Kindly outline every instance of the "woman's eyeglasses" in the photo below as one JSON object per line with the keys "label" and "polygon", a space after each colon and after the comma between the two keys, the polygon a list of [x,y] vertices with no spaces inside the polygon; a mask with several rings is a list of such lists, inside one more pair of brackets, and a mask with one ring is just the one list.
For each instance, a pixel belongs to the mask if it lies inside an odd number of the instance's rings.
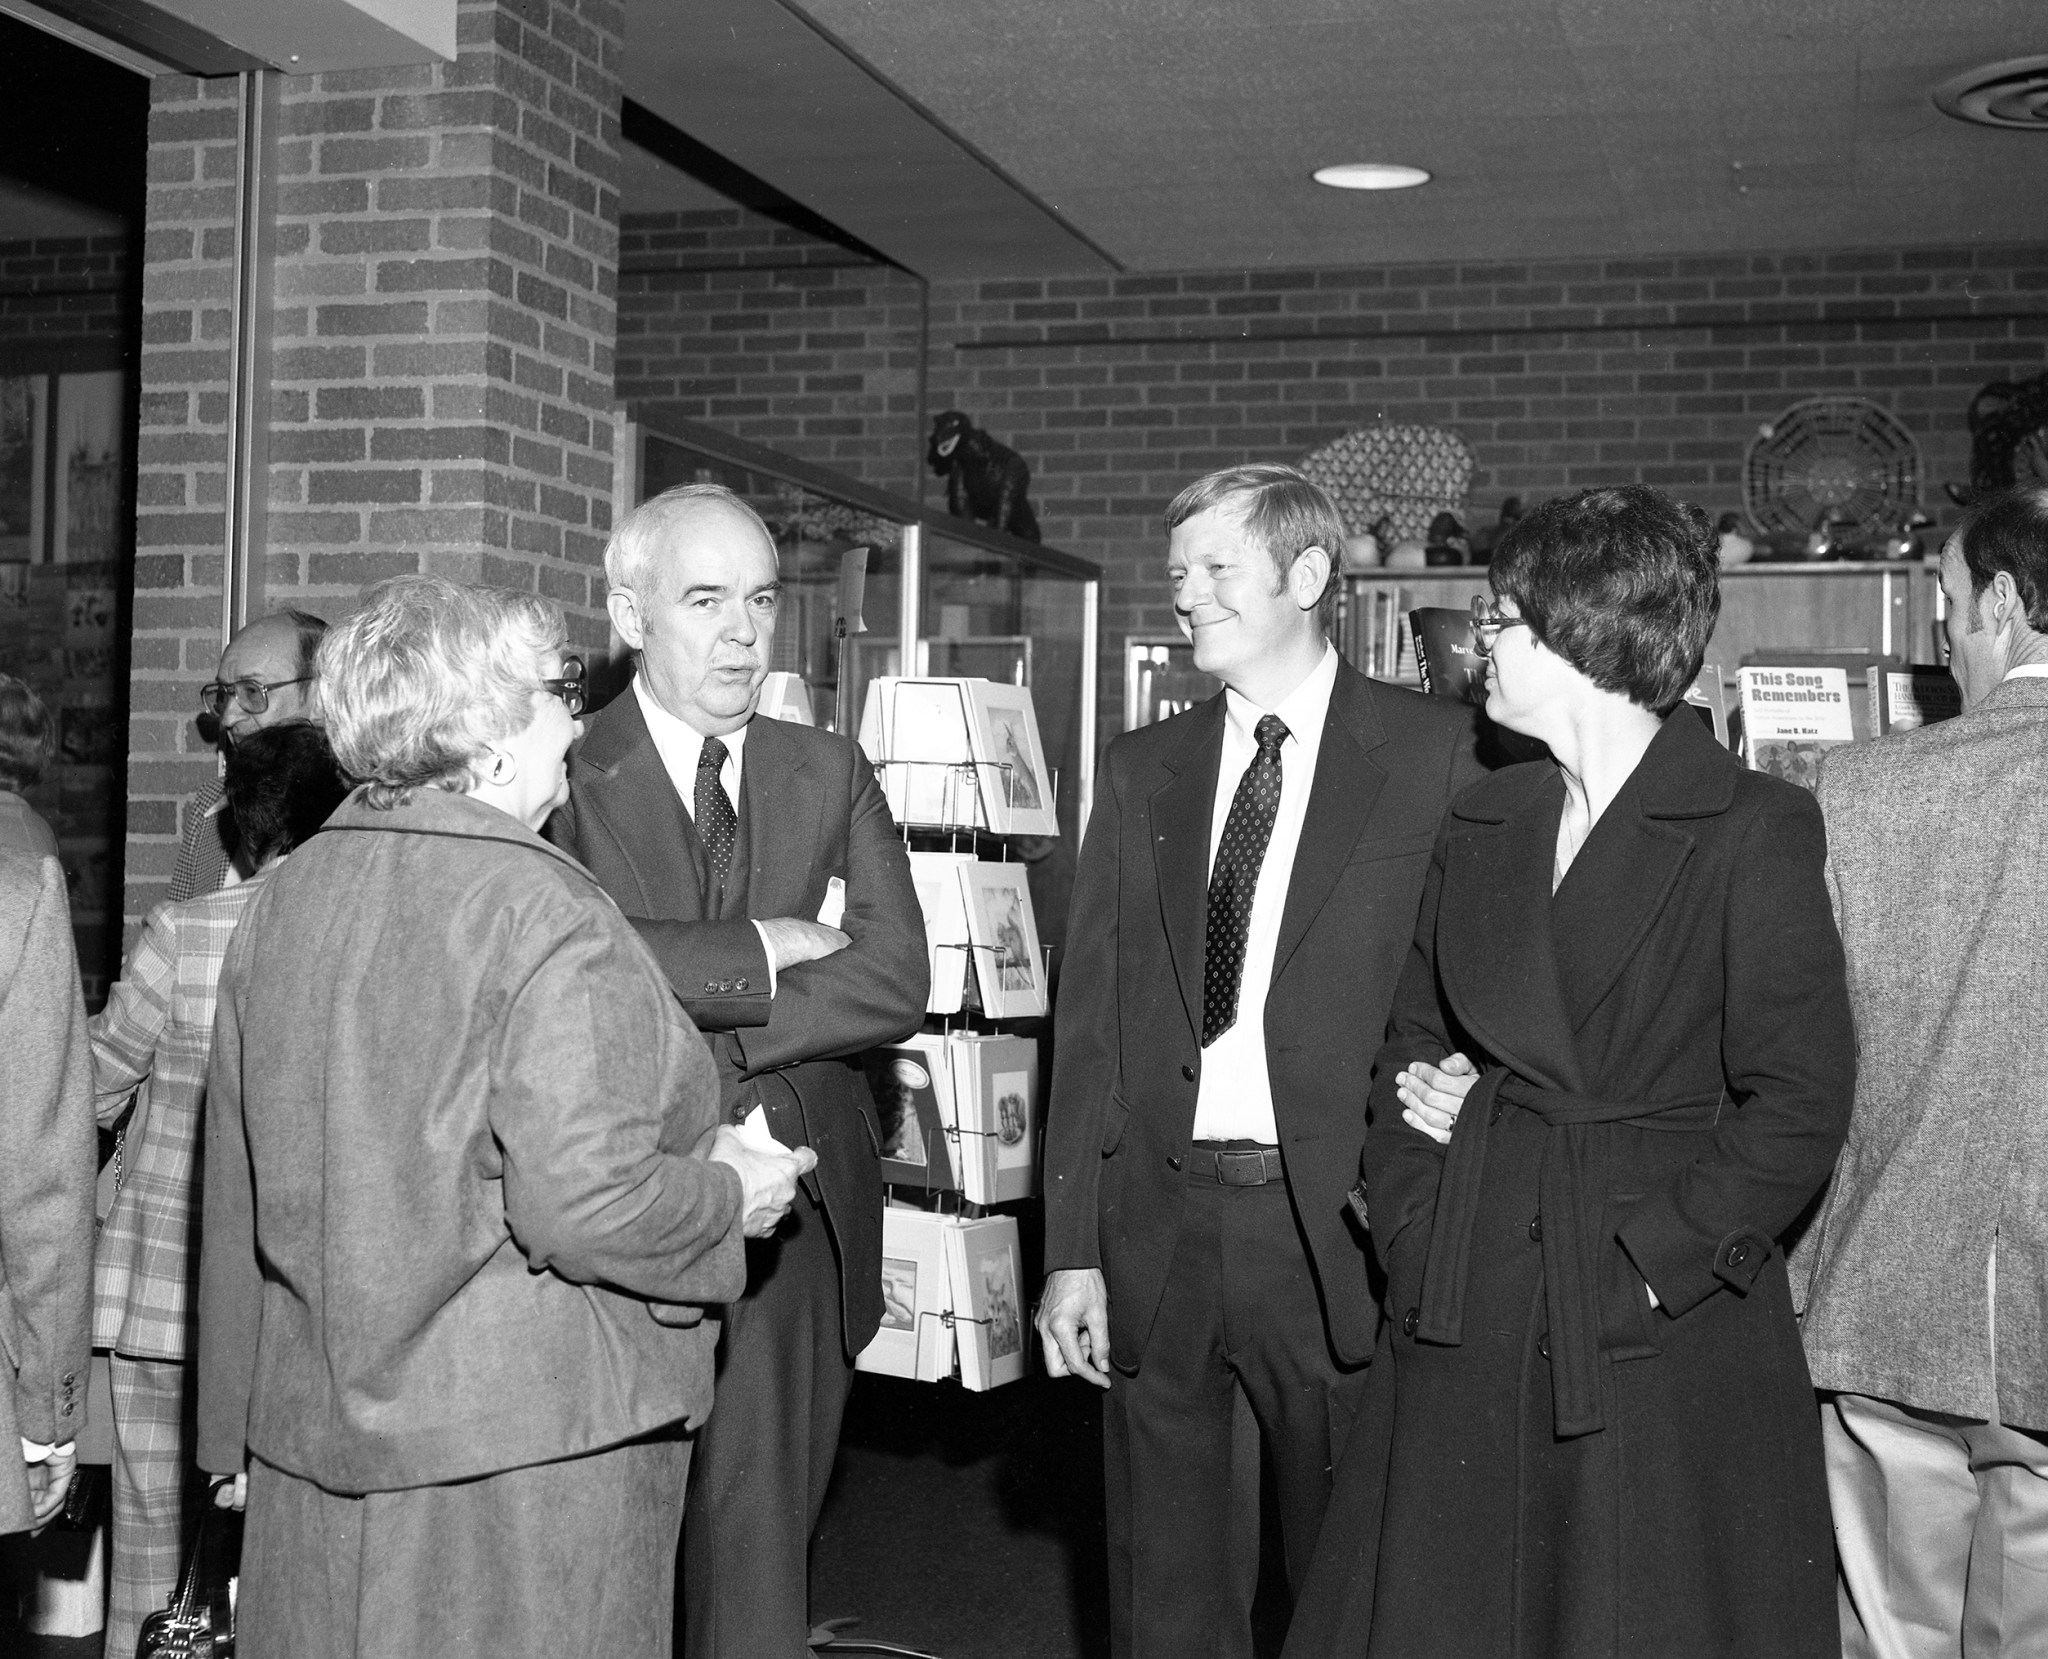
{"label": "woman's eyeglasses", "polygon": [[311,675],[273,682],[264,682],[251,678],[243,678],[232,682],[212,681],[202,686],[199,693],[202,709],[217,719],[224,715],[231,699],[242,712],[258,716],[268,711],[271,692],[284,687],[311,683]]}
{"label": "woman's eyeglasses", "polygon": [[543,678],[540,683],[543,688],[563,700],[572,718],[581,714],[586,701],[585,666],[580,657],[568,656],[563,659],[563,674],[556,678]]}
{"label": "woman's eyeglasses", "polygon": [[1505,629],[1517,626],[1528,626],[1526,619],[1507,615],[1501,612],[1495,602],[1483,596],[1475,595],[1471,601],[1471,616],[1475,650],[1480,657],[1491,657],[1498,634]]}

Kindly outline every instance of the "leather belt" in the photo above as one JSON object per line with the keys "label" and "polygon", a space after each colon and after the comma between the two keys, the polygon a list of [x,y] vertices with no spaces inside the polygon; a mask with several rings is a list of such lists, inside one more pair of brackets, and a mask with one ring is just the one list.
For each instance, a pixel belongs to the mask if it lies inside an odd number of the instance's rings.
{"label": "leather belt", "polygon": [[1460,1344],[1468,1267],[1490,1128],[1504,1103],[1532,1112],[1549,1127],[1539,1170],[1539,1211],[1556,1433],[1563,1438],[1605,1428],[1599,1381],[1599,1310],[1597,1297],[1605,1187],[1605,1146],[1588,1139],[1594,1125],[1620,1123],[1697,1134],[1713,1130],[1726,1093],[1659,1102],[1612,1102],[1534,1084],[1498,1066],[1486,1071],[1468,1096],[1446,1153],[1427,1255],[1416,1332],[1419,1339],[1446,1345]]}
{"label": "leather belt", "polygon": [[1207,1177],[1227,1186],[1257,1186],[1284,1179],[1284,1168],[1281,1151],[1277,1146],[1231,1149],[1195,1143],[1191,1148],[1186,1163],[1186,1170],[1191,1175]]}

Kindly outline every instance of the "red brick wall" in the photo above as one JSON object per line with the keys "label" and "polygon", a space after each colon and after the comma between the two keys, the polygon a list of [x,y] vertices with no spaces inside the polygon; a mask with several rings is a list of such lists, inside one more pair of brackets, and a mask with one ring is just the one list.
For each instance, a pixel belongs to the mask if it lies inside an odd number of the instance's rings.
{"label": "red brick wall", "polygon": [[924,286],[918,278],[736,207],[724,210],[630,216],[622,222],[617,395],[637,407],[679,414],[912,497],[919,488],[919,384]]}
{"label": "red brick wall", "polygon": [[[262,608],[298,605],[335,619],[352,608],[364,583],[416,570],[537,590],[562,602],[583,645],[603,646],[601,551],[610,527],[617,246],[618,62],[624,17],[612,0],[461,0],[454,64],[286,79],[280,101],[268,536]],[[212,773],[189,718],[218,654],[237,103],[232,83],[161,77],[154,83],[144,307],[142,430],[130,767],[128,914],[135,918],[167,880],[177,845],[176,803]]]}
{"label": "red brick wall", "polygon": [[[960,407],[1027,457],[1045,539],[1105,563],[1104,641],[1171,626],[1159,576],[1159,511],[1179,486],[1208,469],[1249,459],[1296,459],[1339,434],[1381,419],[1449,426],[1474,450],[1473,515],[1484,522],[1508,493],[1537,499],[1596,482],[1649,481],[1718,510],[1739,505],[1742,450],[1758,425],[1801,396],[1866,395],[1894,410],[1923,444],[1929,508],[1945,510],[1940,482],[1968,478],[1965,407],[1985,380],[2040,372],[2048,346],[2048,244],[2028,246],[1174,275],[939,283],[931,288],[925,408]],[[622,300],[622,336],[732,340],[696,414],[736,430],[787,408],[788,370],[751,321],[743,286],[671,290],[656,309],[629,285]],[[920,442],[893,417],[871,421],[863,436],[904,450],[879,468],[851,432],[836,433],[844,468],[883,483],[913,467]],[[1102,708],[1120,709],[1120,669],[1106,651]],[[623,371],[632,353],[622,346],[621,396],[644,395]],[[862,405],[858,391],[836,393],[844,418]],[[827,374],[854,362],[853,347],[839,346]]]}
{"label": "red brick wall", "polygon": [[[10,372],[34,372],[47,367],[63,365],[63,347],[76,347],[95,360],[91,366],[111,366],[123,353],[130,260],[129,238],[124,234],[0,242],[0,360]],[[56,363],[49,352],[22,353],[22,346],[55,348]]]}

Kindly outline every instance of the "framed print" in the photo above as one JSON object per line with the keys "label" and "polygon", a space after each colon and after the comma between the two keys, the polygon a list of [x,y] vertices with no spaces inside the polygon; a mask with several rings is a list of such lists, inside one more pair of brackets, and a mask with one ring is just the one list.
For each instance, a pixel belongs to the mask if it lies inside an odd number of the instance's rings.
{"label": "framed print", "polygon": [[117,558],[122,544],[124,376],[119,369],[58,376],[54,427],[56,457],[51,556],[54,563],[84,563]]}
{"label": "framed print", "polygon": [[961,1384],[971,1391],[984,1391],[1023,1378],[1025,1366],[1024,1303],[1019,1265],[1020,1251],[1017,1221],[1009,1216],[956,1221],[947,1236],[952,1273]]}
{"label": "framed print", "polygon": [[45,499],[48,375],[0,376],[0,562],[28,564],[44,562],[46,540]]}
{"label": "framed print", "polygon": [[969,681],[964,688],[971,713],[970,731],[989,827],[994,833],[1056,836],[1059,832],[1052,787],[1029,688],[986,681]]}
{"label": "framed print", "polygon": [[961,1191],[955,1144],[946,1127],[952,1116],[950,1095],[954,1085],[945,1038],[942,1034],[919,1032],[902,1042],[870,1051],[862,1058],[877,1111],[882,1180],[929,1191]]}
{"label": "framed print", "polygon": [[965,891],[968,931],[984,1012],[993,1020],[1041,1016],[1047,1012],[1046,976],[1024,866],[977,861],[963,866],[959,875]]}

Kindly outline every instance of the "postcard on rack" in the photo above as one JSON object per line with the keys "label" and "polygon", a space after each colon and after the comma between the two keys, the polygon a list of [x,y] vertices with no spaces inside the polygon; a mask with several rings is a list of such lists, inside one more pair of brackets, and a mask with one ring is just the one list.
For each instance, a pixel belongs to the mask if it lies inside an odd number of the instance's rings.
{"label": "postcard on rack", "polygon": [[958,1129],[964,1195],[973,1203],[996,1204],[1031,1197],[1036,1187],[1038,1113],[1038,1044],[1029,1037],[958,1033],[951,1036],[952,1098]]}
{"label": "postcard on rack", "polygon": [[1024,1308],[1018,1227],[1014,1216],[956,1220],[946,1238],[952,1272],[956,1336],[961,1383],[970,1391],[984,1391],[1023,1378],[1026,1362]]}
{"label": "postcard on rack", "polygon": [[970,732],[966,688],[958,681],[898,679],[884,738],[886,748],[885,773],[901,774],[897,789],[903,803],[898,823],[938,826],[980,826],[986,824]]}
{"label": "postcard on rack", "polygon": [[954,1307],[953,1286],[954,1271],[947,1240],[951,1219],[891,1202],[883,1208],[883,1318],[874,1338],[856,1359],[856,1369],[935,1383],[954,1373],[954,1334],[949,1319]]}
{"label": "postcard on rack", "polygon": [[968,933],[984,1012],[993,1020],[1044,1016],[1048,1006],[1046,976],[1025,869],[1022,865],[977,861],[962,867],[959,876],[965,892]]}
{"label": "postcard on rack", "polygon": [[1030,690],[1023,686],[974,679],[963,686],[972,715],[971,738],[987,812],[987,825],[994,833],[1054,836],[1059,833],[1053,791]]}
{"label": "postcard on rack", "polygon": [[794,724],[814,726],[815,722],[809,688],[799,675],[785,671],[771,671],[764,679],[756,707],[759,714]]}
{"label": "postcard on rack", "polygon": [[963,1191],[956,1138],[947,1129],[956,1116],[951,1099],[955,1084],[945,1035],[919,1031],[900,1043],[871,1050],[862,1057],[876,1111],[882,1181],[927,1191]]}
{"label": "postcard on rack", "polygon": [[1739,695],[1743,724],[1743,757],[1751,767],[1813,790],[1817,786],[1820,757],[1829,749],[1850,743],[1854,736],[1846,670],[1839,667],[1818,667],[1753,665],[1739,669]]}
{"label": "postcard on rack", "polygon": [[914,887],[925,923],[930,979],[927,1012],[941,1014],[957,1013],[966,1005],[974,953],[971,948],[962,869],[976,862],[971,854],[913,851],[909,855]]}

